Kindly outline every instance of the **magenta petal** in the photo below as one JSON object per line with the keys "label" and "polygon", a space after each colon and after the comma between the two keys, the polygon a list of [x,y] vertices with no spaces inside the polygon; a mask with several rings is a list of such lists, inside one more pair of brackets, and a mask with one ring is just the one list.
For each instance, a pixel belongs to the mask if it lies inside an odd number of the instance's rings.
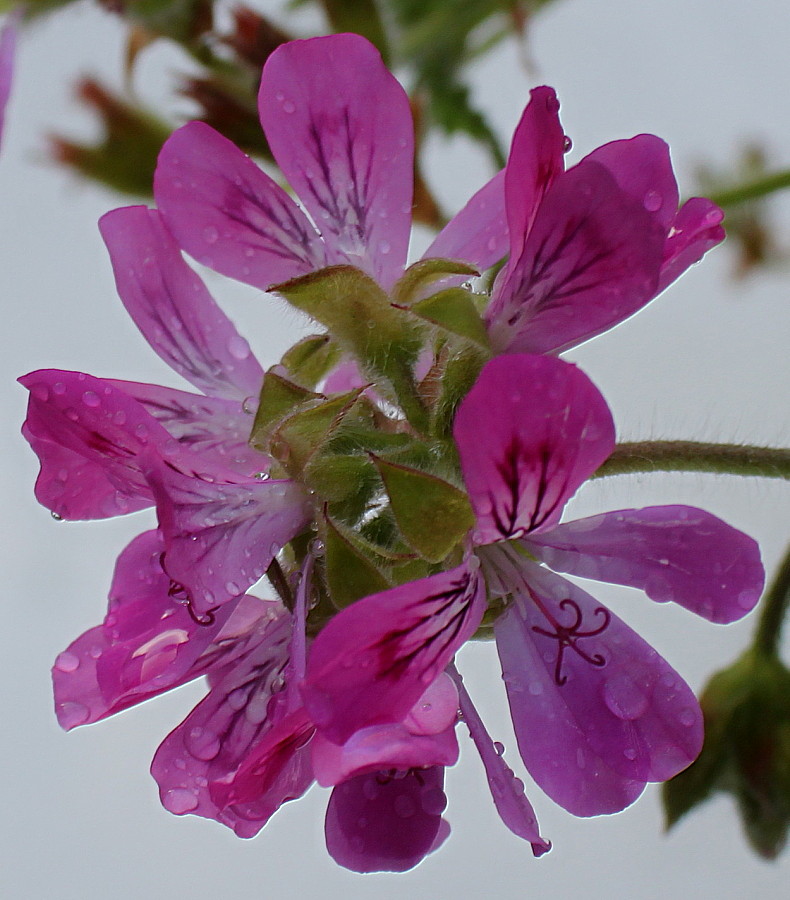
{"label": "magenta petal", "polygon": [[244,411],[250,407],[238,401],[193,394],[157,385],[111,380],[106,380],[109,384],[120,389],[137,400],[167,431],[183,449],[188,449],[213,467],[226,467],[242,475],[251,476],[267,472],[271,462],[269,457],[253,449],[248,442],[253,420],[252,414]]}
{"label": "magenta petal", "polygon": [[201,391],[209,395],[242,399],[259,393],[264,374],[246,341],[216,304],[201,280],[183,259],[178,247],[164,226],[157,211],[138,206],[113,210],[100,219],[100,230],[110,253],[118,292],[128,312],[152,348],[164,361]]}
{"label": "magenta petal", "polygon": [[596,149],[585,158],[602,165],[613,175],[619,188],[638,200],[667,233],[676,216],[679,198],[678,190],[671,163],[668,145],[658,137],[648,134],[640,134],[630,139],[610,142]]}
{"label": "magenta petal", "polygon": [[477,519],[474,543],[485,544],[547,529],[557,522],[568,499],[610,454],[614,446],[614,427],[610,412],[598,390],[581,370],[554,358],[525,355],[506,355],[492,359],[483,369],[474,386],[461,403],[454,422],[454,435],[459,451],[463,476]]}
{"label": "magenta petal", "polygon": [[364,774],[345,782],[333,790],[326,813],[325,832],[328,852],[338,864],[353,871],[363,873],[383,871],[402,872],[413,868],[435,849],[443,820],[441,816],[446,806],[446,797],[443,790],[444,767],[434,767],[386,775]]}
{"label": "magenta petal", "polygon": [[724,241],[725,233],[722,223],[724,216],[723,211],[711,201],[703,198],[691,198],[678,211],[665,245],[664,256],[660,274],[658,290],[661,291],[676,279],[691,265],[699,261],[709,249]]}
{"label": "magenta petal", "polygon": [[537,820],[533,809],[524,791],[524,786],[505,762],[502,755],[504,750],[500,744],[497,750],[461,681],[461,676],[455,670],[454,675],[459,690],[460,708],[465,723],[479,753],[485,769],[487,779],[496,808],[505,825],[516,835],[530,842],[534,855],[538,857],[551,850],[551,844],[540,836]]}
{"label": "magenta petal", "polygon": [[192,122],[174,132],[161,149],[154,180],[155,199],[167,226],[178,242],[193,258],[221,273],[265,290],[271,285],[302,275],[326,265],[323,245],[315,229],[290,197],[231,142],[202,122]]}
{"label": "magenta petal", "polygon": [[188,473],[173,465],[153,462],[147,474],[156,499],[160,526],[166,542],[165,568],[173,580],[183,587],[195,611],[202,614],[240,594],[262,577],[274,557],[308,522],[311,512],[302,489],[290,480],[229,479],[210,473]]}
{"label": "magenta petal", "polygon": [[85,374],[58,370],[40,370],[18,379],[31,392],[23,433],[40,459],[42,466],[36,485],[36,497],[62,518],[79,519],[120,515],[151,505],[151,491],[140,469],[142,456],[148,452],[161,453],[172,439],[138,402],[108,382]]}
{"label": "magenta petal", "polygon": [[159,785],[160,798],[165,808],[178,815],[188,813],[213,819],[231,828],[240,837],[253,837],[285,800],[301,796],[312,781],[309,758],[303,754],[294,754],[269,789],[249,803],[233,807],[220,806],[211,792],[211,784],[228,778],[248,756],[250,749],[274,725],[279,707],[272,699],[281,686],[288,655],[288,643],[291,631],[290,617],[281,607],[274,613],[275,604],[270,603],[273,614],[262,618],[260,627],[247,639],[245,652],[236,658],[224,678],[214,684],[208,695],[162,743],[153,760],[151,773]]}
{"label": "magenta petal", "polygon": [[650,598],[658,602],[673,601],[713,622],[728,623],[739,619],[752,609],[761,596],[764,574],[758,546],[754,540],[705,511],[686,506],[663,506],[636,510],[626,509],[562,524],[526,542],[530,551],[554,569],[574,575],[643,589]]}
{"label": "magenta petal", "polygon": [[18,27],[22,17],[22,7],[20,7],[7,16],[0,31],[0,137],[2,137],[6,106],[10,96]]}
{"label": "magenta petal", "polygon": [[232,648],[215,641],[234,610],[235,604],[228,604],[209,626],[199,626],[189,615],[187,609],[169,595],[170,580],[160,568],[163,542],[158,531],[148,531],[135,538],[119,556],[110,594],[110,607],[103,624],[86,632],[57,657],[52,671],[56,713],[61,726],[67,729],[99,720],[202,675]]}
{"label": "magenta petal", "polygon": [[308,660],[307,676],[302,691],[305,706],[316,725],[330,740],[342,745],[356,732],[369,726],[403,721],[425,690],[445,668],[457,650],[476,630],[485,608],[485,585],[478,571],[466,563],[456,568],[367,597],[344,609],[327,624],[313,643]]}
{"label": "magenta petal", "polygon": [[613,176],[600,164],[586,159],[554,181],[539,209],[522,254],[516,262],[510,264],[486,313],[492,343],[497,352],[559,352],[609,329],[641,308],[656,294],[666,232],[640,202],[618,188]]}
{"label": "magenta petal", "polygon": [[349,262],[364,269],[387,288],[397,279],[405,262],[410,232],[413,179],[413,125],[408,99],[402,87],[385,67],[377,51],[367,40],[355,34],[340,34],[283,44],[272,53],[264,67],[259,96],[260,119],[277,163],[324,236],[331,264]]}
{"label": "magenta petal", "polygon": [[509,247],[507,222],[505,210],[505,174],[504,169],[482,187],[439,233],[422,258],[443,258],[465,261],[482,271],[492,266],[507,254]]}
{"label": "magenta petal", "polygon": [[558,115],[560,105],[552,88],[544,86],[531,90],[529,102],[514,133],[506,169],[505,188],[508,226],[510,237],[510,261],[508,270],[518,263],[541,202],[553,182],[564,170],[564,158],[565,136]]}
{"label": "magenta petal", "polygon": [[702,715],[693,692],[659,654],[591,596],[565,580],[530,562],[522,563],[523,584],[513,586],[517,600],[495,624],[495,634],[520,754],[532,777],[551,798],[573,814],[585,816],[615,812],[630,804],[641,791],[645,782],[666,780],[688,766],[699,753],[703,738]]}

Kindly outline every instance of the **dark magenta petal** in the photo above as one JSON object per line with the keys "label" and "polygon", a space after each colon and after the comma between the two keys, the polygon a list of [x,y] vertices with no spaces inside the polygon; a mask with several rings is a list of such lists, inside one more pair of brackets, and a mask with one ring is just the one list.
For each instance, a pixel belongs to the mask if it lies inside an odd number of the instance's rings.
{"label": "dark magenta petal", "polygon": [[508,232],[505,208],[505,174],[504,169],[482,187],[439,233],[422,258],[441,258],[458,260],[470,263],[481,271],[489,268],[505,256],[509,250]]}
{"label": "dark magenta petal", "polygon": [[633,802],[647,782],[666,780],[684,769],[698,756],[703,736],[702,714],[693,692],[661,656],[593,597],[551,572],[525,560],[521,566],[522,583],[512,585],[516,600],[494,626],[514,726],[522,759],[536,782],[554,800],[573,814],[585,816],[616,812]]}
{"label": "dark magenta petal", "polygon": [[198,275],[186,264],[177,245],[164,226],[157,211],[138,206],[114,210],[100,219],[100,229],[111,258],[118,292],[128,312],[154,351],[171,367],[200,390],[209,395],[241,399],[259,393],[264,373],[246,341],[216,304]]}
{"label": "dark magenta petal", "polygon": [[249,477],[267,472],[271,463],[269,457],[253,449],[249,443],[254,411],[253,402],[257,404],[257,396],[248,398],[248,402],[203,396],[157,385],[111,380],[107,382],[133,397],[160,423],[182,448],[191,451],[213,467],[228,468],[237,473]]}
{"label": "dark magenta petal", "polygon": [[446,799],[443,789],[444,769],[441,765],[425,769],[415,769],[403,772],[360,775],[338,786],[333,790],[326,813],[325,832],[328,852],[338,864],[353,871],[363,873],[383,871],[402,872],[413,868],[437,847]]}
{"label": "dark magenta petal", "polygon": [[641,203],[660,225],[666,234],[672,225],[677,213],[679,194],[671,163],[668,145],[658,137],[648,134],[640,134],[630,139],[610,142],[596,149],[585,158],[602,165],[612,174],[619,188]]}
{"label": "dark magenta petal", "polygon": [[18,379],[30,392],[27,417],[22,431],[41,461],[41,470],[36,485],[36,497],[60,517],[70,519],[101,518],[131,512],[151,505],[151,491],[141,471],[141,458],[148,453],[160,454],[173,439],[137,401],[108,382],[85,374],[58,370],[40,370]]}
{"label": "dark magenta petal", "polygon": [[554,569],[574,575],[643,589],[650,598],[658,602],[673,601],[713,622],[728,623],[739,619],[752,609],[761,596],[764,574],[758,546],[754,540],[703,510],[682,506],[663,506],[643,509],[625,509],[562,524],[526,542],[530,551]]}
{"label": "dark magenta petal", "polygon": [[462,682],[461,676],[450,667],[459,689],[460,708],[463,718],[482,760],[490,790],[497,810],[504,823],[514,834],[530,842],[534,855],[538,857],[551,850],[551,844],[540,836],[537,820],[531,804],[525,794],[523,782],[519,780],[503,759],[504,748],[500,744],[498,749],[490,737]]}
{"label": "dark magenta petal", "polygon": [[620,188],[606,167],[587,159],[554,180],[541,203],[522,254],[508,266],[486,314],[492,344],[497,352],[559,352],[609,329],[641,308],[656,294],[666,232],[641,203]]}
{"label": "dark magenta petal", "polygon": [[560,105],[552,88],[544,86],[531,90],[529,102],[514,133],[505,174],[505,189],[510,246],[509,270],[518,262],[544,196],[554,181],[564,170],[565,135],[558,116]]}
{"label": "dark magenta petal", "polygon": [[429,685],[436,680],[458,649],[475,632],[485,608],[485,585],[477,569],[466,563],[456,568],[367,597],[342,610],[325,626],[312,645],[308,659],[307,675],[302,691],[306,708],[315,723],[328,739],[342,745],[356,732],[369,726],[403,721]]}
{"label": "dark magenta petal", "polygon": [[660,292],[682,274],[691,265],[699,261],[707,251],[724,240],[725,232],[722,223],[724,216],[723,211],[711,201],[703,198],[691,198],[681,208],[677,214],[665,245],[664,258],[661,269],[658,288]]}
{"label": "dark magenta petal", "polygon": [[464,479],[477,520],[474,538],[476,544],[486,544],[549,528],[559,520],[565,503],[610,454],[614,446],[614,425],[604,399],[582,370],[554,358],[518,354],[497,357],[485,365],[475,385],[459,406],[454,425],[454,436],[458,447]]}
{"label": "dark magenta petal", "polygon": [[410,231],[413,182],[413,125],[408,99],[402,87],[385,67],[377,50],[366,39],[350,33],[282,44],[272,53],[264,67],[259,96],[260,119],[277,163],[323,235],[331,264],[350,262],[366,271],[387,288],[397,279],[406,260]]}
{"label": "dark magenta petal", "polygon": [[265,290],[271,285],[308,273],[327,264],[323,245],[317,232],[292,199],[231,142],[202,122],[192,122],[174,132],[161,149],[154,180],[155,199],[168,228],[180,246],[198,261],[219,272]]}
{"label": "dark magenta petal", "polygon": [[198,677],[231,652],[232,648],[217,640],[238,604],[228,604],[209,626],[198,625],[185,608],[169,595],[170,581],[161,568],[163,541],[157,530],[139,535],[119,556],[111,590],[109,610],[103,624],[86,632],[57,657],[52,671],[56,713],[61,726],[67,729],[99,720]]}
{"label": "dark magenta petal", "polygon": [[229,807],[217,802],[211,786],[231,777],[248,756],[251,748],[275,725],[282,706],[273,699],[281,689],[288,656],[288,644],[291,633],[291,616],[277,604],[259,602],[267,610],[254,633],[246,637],[244,650],[226,670],[224,677],[214,683],[208,695],[161,744],[152,763],[151,772],[159,786],[160,798],[165,808],[178,815],[191,814],[213,819],[231,828],[238,836],[247,838],[256,835],[273,813],[286,801],[301,796],[313,780],[308,755],[297,753],[291,757],[268,789],[249,802]]}
{"label": "dark magenta petal", "polygon": [[172,463],[163,463],[153,460],[147,475],[155,495],[160,527],[165,537],[166,550],[165,567],[171,578],[183,588],[195,611],[202,615],[209,614],[211,609],[240,594],[262,577],[274,557],[309,521],[312,510],[301,487],[290,480],[257,480],[210,472],[204,473],[180,469]]}

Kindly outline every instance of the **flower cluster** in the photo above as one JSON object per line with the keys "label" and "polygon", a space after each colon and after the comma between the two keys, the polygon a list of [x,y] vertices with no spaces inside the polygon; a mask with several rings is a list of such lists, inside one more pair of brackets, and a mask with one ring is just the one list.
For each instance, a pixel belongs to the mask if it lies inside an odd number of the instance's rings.
{"label": "flower cluster", "polygon": [[[703,717],[692,691],[660,656],[601,603],[556,572],[641,588],[653,601],[673,601],[715,623],[737,620],[757,603],[764,575],[753,540],[702,510],[681,506],[619,510],[576,521],[561,521],[566,503],[614,450],[614,426],[606,402],[585,374],[555,355],[611,327],[640,309],[723,237],[720,209],[700,198],[681,206],[665,143],[649,134],[607,144],[565,170],[567,144],[552,89],[536,88],[515,133],[507,167],[475,195],[408,269],[414,138],[408,99],[370,44],[352,34],[284,44],[269,57],[260,85],[260,115],[270,148],[301,205],[222,136],[197,121],[178,130],[163,147],[155,180],[156,209],[116,209],[100,221],[122,302],[149,344],[196,392],[47,369],[20,379],[31,394],[24,433],[42,463],[35,494],[60,519],[96,519],[155,507],[158,525],[135,539],[118,557],[106,618],[60,653],[53,670],[57,716],[65,729],[96,721],[205,674],[209,694],[161,744],[151,767],[167,810],[215,819],[245,838],[255,835],[282,804],[303,795],[313,781],[333,788],[326,813],[326,844],[335,861],[357,871],[408,870],[446,839],[444,772],[458,760],[457,724],[467,725],[504,824],[540,855],[549,849],[522,787],[482,723],[453,660],[463,643],[484,632],[496,639],[520,754],[529,774],[552,799],[579,816],[614,812],[630,804],[649,782],[663,781],[685,768],[701,750]],[[321,326],[265,372],[181,253],[283,299]],[[506,258],[489,295],[468,290],[468,281]],[[263,601],[248,593],[265,575],[278,598]]]}

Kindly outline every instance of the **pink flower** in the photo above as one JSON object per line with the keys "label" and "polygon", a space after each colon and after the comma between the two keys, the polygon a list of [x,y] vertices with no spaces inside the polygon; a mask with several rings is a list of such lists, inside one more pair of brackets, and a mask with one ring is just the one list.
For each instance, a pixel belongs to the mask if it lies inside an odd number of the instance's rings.
{"label": "pink flower", "polygon": [[614,449],[613,421],[604,400],[583,372],[552,357],[504,355],[489,362],[458,410],[454,428],[464,478],[477,521],[470,540],[476,551],[455,568],[363,599],[337,615],[314,640],[302,693],[308,710],[332,740],[341,741],[356,730],[398,715],[443,668],[479,625],[488,601],[499,614],[494,627],[520,752],[531,775],[554,800],[578,816],[614,812],[630,804],[650,781],[663,781],[689,765],[702,747],[702,716],[693,692],[655,651],[593,597],[545,567],[643,589],[654,601],[673,601],[714,622],[730,622],[748,613],[760,596],[764,576],[755,542],[701,509],[673,506],[619,511],[559,525],[565,503]]}

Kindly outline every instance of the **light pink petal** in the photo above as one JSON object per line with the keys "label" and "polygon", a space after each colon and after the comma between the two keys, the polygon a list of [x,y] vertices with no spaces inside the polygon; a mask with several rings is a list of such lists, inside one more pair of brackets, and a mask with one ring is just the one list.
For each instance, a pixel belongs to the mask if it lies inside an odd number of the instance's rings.
{"label": "light pink petal", "polygon": [[203,123],[193,121],[174,132],[161,150],[154,180],[154,192],[157,204],[169,229],[180,246],[196,260],[221,273],[264,290],[270,286],[304,274],[327,265],[323,244],[317,232],[291,198],[231,142]]}
{"label": "light pink petal", "polygon": [[492,266],[507,254],[509,247],[507,220],[505,210],[505,173],[503,169],[471,197],[468,202],[439,233],[422,258],[441,258],[457,260],[469,263],[482,271]]}
{"label": "light pink petal", "polygon": [[100,229],[110,254],[119,295],[131,317],[155,352],[178,373],[207,395],[240,399],[259,393],[263,379],[263,371],[246,341],[216,304],[198,275],[186,264],[176,243],[166,229],[157,211],[138,206],[113,210],[100,219]]}
{"label": "light pink petal", "polygon": [[691,198],[681,207],[676,216],[664,248],[664,258],[661,269],[658,290],[662,291],[691,265],[697,262],[712,248],[724,240],[725,232],[721,224],[724,217],[723,211],[711,201],[703,198]]}
{"label": "light pink petal", "polygon": [[514,133],[505,174],[505,190],[510,247],[509,271],[520,260],[527,238],[544,197],[555,180],[564,170],[565,135],[558,116],[560,105],[553,88],[542,86],[531,90],[529,102]]}
{"label": "light pink petal", "polygon": [[450,670],[458,686],[461,714],[483,762],[489,787],[497,810],[505,825],[516,835],[530,842],[534,856],[538,857],[551,850],[551,843],[541,837],[535,813],[524,791],[524,785],[504,761],[502,744],[498,749],[491,739],[463,684],[460,674],[452,666]]}
{"label": "light pink petal", "polygon": [[363,873],[383,871],[402,872],[412,868],[439,846],[449,831],[441,816],[446,806],[446,797],[443,790],[444,767],[435,767],[398,772],[360,775],[340,785],[333,790],[326,813],[325,832],[328,852],[338,864],[353,871]]}
{"label": "light pink petal", "polygon": [[245,651],[228,668],[224,678],[214,684],[208,695],[159,747],[150,770],[159,786],[160,798],[165,808],[178,815],[188,813],[213,819],[231,828],[238,836],[247,838],[255,835],[282,803],[302,795],[313,780],[308,756],[296,753],[287,762],[269,789],[248,803],[230,807],[222,805],[212,793],[212,784],[229,778],[248,756],[251,748],[273,727],[283,708],[275,699],[282,687],[291,630],[291,618],[283,608],[269,602],[269,615],[262,618],[260,627],[247,639]]}
{"label": "light pink petal", "polygon": [[259,480],[182,470],[171,464],[161,464],[154,460],[147,474],[156,499],[159,523],[166,542],[165,567],[170,577],[182,587],[194,610],[201,615],[206,615],[215,607],[242,593],[263,575],[274,557],[308,523],[311,512],[302,489],[290,480]]}
{"label": "light pink petal", "polygon": [[472,560],[453,569],[369,596],[344,609],[325,626],[311,647],[302,695],[311,718],[328,739],[343,744],[356,732],[368,726],[402,722],[425,690],[445,668],[457,650],[475,632],[485,608],[485,585]]}
{"label": "light pink petal", "polygon": [[260,119],[278,165],[324,236],[331,264],[348,262],[365,270],[387,288],[397,279],[406,260],[410,232],[413,183],[413,125],[408,99],[401,86],[385,67],[376,49],[365,39],[355,34],[342,34],[286,43],[273,51],[264,68],[259,96]]}
{"label": "light pink petal", "polygon": [[668,145],[658,137],[648,134],[640,134],[630,139],[610,142],[596,149],[585,158],[604,166],[614,178],[619,188],[641,203],[645,209],[663,229],[667,234],[677,214],[679,194],[671,163]]}
{"label": "light pink petal", "polygon": [[656,294],[666,232],[642,204],[620,188],[604,166],[587,159],[556,179],[542,201],[522,254],[499,283],[486,314],[492,344],[497,352],[559,352],[609,329],[641,308]]}
{"label": "light pink petal", "polygon": [[[108,383],[138,400],[148,413],[156,419],[178,443],[180,447],[198,455],[213,466],[224,467],[245,476],[259,476],[268,471],[271,461],[269,457],[253,449],[249,443],[254,409],[249,402],[210,397],[175,390],[163,386],[120,381],[109,379]],[[247,399],[257,404],[257,397]]]}
{"label": "light pink petal", "polygon": [[615,812],[630,804],[641,791],[645,782],[664,781],[686,768],[698,755],[703,737],[702,715],[694,694],[663,658],[620,620],[584,591],[533,563],[522,562],[522,583],[512,585],[516,600],[494,626],[512,717],[521,755],[532,777],[551,798],[573,814],[585,816]]}
{"label": "light pink petal", "polygon": [[58,370],[40,370],[18,379],[30,392],[27,416],[22,432],[40,458],[42,466],[36,485],[36,498],[59,516],[68,519],[102,518],[134,511],[151,505],[151,491],[140,469],[142,456],[150,452],[159,453],[166,451],[172,439],[162,426],[134,399],[108,382],[85,374]]}
{"label": "light pink petal", "polygon": [[459,451],[464,480],[478,521],[473,537],[476,544],[485,544],[548,529],[559,520],[565,503],[610,454],[614,446],[614,428],[611,415],[602,396],[582,371],[555,358],[517,354],[497,357],[486,364],[473,388],[460,404],[454,423],[454,435]]}
{"label": "light pink petal", "polygon": [[119,556],[111,590],[109,611],[102,625],[86,632],[57,657],[52,672],[57,717],[62,727],[68,729],[104,718],[200,676],[230,652],[231,648],[217,639],[238,604],[228,604],[209,625],[199,625],[189,614],[187,609],[170,595],[170,580],[161,568],[163,541],[158,531],[150,531],[137,536]]}
{"label": "light pink petal", "polygon": [[458,745],[455,735],[458,707],[458,692],[448,675],[442,674],[426,689],[403,722],[371,726],[354,733],[344,745],[335,744],[318,732],[312,740],[312,757],[316,780],[323,786],[335,785],[363,772],[391,769],[405,770],[436,765],[454,765],[458,757]]}
{"label": "light pink petal", "polygon": [[703,510],[682,506],[663,506],[640,509],[626,509],[566,523],[525,542],[531,552],[553,569],[574,575],[643,589],[650,598],[658,602],[673,601],[713,622],[728,623],[741,618],[754,607],[761,595],[764,577],[758,546],[754,540]]}
{"label": "light pink petal", "polygon": [[16,47],[18,26],[22,16],[22,8],[20,7],[7,16],[0,31],[0,139],[2,135],[6,108],[10,95],[12,83],[14,62]]}

